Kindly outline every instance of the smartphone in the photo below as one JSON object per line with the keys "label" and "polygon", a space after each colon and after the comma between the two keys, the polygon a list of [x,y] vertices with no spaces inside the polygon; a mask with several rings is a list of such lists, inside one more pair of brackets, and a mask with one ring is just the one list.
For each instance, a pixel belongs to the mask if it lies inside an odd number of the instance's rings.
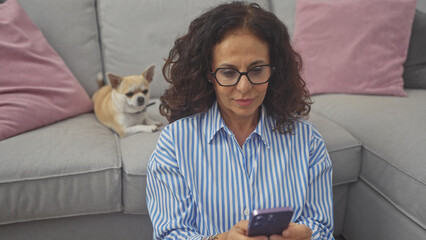
{"label": "smartphone", "polygon": [[264,209],[254,210],[251,215],[249,221],[248,232],[248,236],[256,236],[263,235],[268,237],[274,234],[280,235],[288,226],[292,218],[293,214],[293,209],[290,207],[285,207],[281,208]]}

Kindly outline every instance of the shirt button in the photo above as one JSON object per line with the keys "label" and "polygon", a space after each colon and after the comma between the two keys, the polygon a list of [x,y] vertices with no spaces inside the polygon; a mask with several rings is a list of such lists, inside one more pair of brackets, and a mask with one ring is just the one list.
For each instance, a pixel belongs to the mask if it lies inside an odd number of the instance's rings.
{"label": "shirt button", "polygon": [[246,208],[243,213],[244,213],[245,216],[249,216],[249,212],[250,213],[248,209]]}

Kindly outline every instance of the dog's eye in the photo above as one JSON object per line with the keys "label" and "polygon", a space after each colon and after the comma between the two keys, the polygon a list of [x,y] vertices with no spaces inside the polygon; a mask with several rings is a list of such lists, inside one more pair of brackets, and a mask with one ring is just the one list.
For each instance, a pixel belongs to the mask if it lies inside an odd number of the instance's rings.
{"label": "dog's eye", "polygon": [[147,94],[148,93],[148,89],[146,89],[142,91],[143,94]]}
{"label": "dog's eye", "polygon": [[131,97],[135,94],[133,92],[129,92],[125,94],[127,97]]}

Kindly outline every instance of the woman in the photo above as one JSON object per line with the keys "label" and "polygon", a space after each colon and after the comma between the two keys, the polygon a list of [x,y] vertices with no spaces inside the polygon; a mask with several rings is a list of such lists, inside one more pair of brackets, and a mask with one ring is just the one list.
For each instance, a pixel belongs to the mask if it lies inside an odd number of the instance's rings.
{"label": "woman", "polygon": [[[306,119],[310,110],[311,101],[299,72],[301,68],[300,56],[292,49],[286,27],[275,15],[262,9],[257,5],[238,2],[221,5],[203,14],[191,23],[187,34],[177,39],[163,69],[163,74],[171,86],[161,98],[161,113],[168,118],[170,124],[164,128],[149,163],[148,172],[147,197],[148,207],[154,230],[154,239],[247,239],[247,232],[249,215],[253,210],[278,207],[290,207],[294,208],[293,223],[280,235],[273,235],[269,239],[333,239],[331,163],[322,138],[317,131]],[[268,239],[265,235],[251,239]]]}

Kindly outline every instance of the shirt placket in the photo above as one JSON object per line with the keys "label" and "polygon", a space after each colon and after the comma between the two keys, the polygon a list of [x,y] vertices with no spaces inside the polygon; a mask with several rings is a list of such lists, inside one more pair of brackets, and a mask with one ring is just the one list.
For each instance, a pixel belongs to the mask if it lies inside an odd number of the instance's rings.
{"label": "shirt placket", "polygon": [[239,145],[234,135],[230,133],[229,137],[229,141],[232,145],[233,155],[236,159],[235,163],[236,163],[238,170],[239,174],[238,178],[240,178],[241,186],[242,190],[241,192],[245,195],[240,198],[239,206],[240,212],[239,211],[240,219],[244,219],[248,220],[251,212],[252,212],[251,206],[252,202],[252,191],[250,186],[249,177],[246,170],[246,161],[244,153],[242,149]]}
{"label": "shirt placket", "polygon": [[[251,212],[254,210],[253,200],[255,196],[254,195],[254,185],[257,168],[257,153],[259,145],[256,141],[255,136],[250,136],[246,143],[239,149],[240,159],[240,166],[245,168],[241,170],[245,173],[245,180],[246,186],[248,190],[245,200],[243,213],[243,217],[248,220]],[[256,150],[256,152],[253,151],[253,146]]]}

